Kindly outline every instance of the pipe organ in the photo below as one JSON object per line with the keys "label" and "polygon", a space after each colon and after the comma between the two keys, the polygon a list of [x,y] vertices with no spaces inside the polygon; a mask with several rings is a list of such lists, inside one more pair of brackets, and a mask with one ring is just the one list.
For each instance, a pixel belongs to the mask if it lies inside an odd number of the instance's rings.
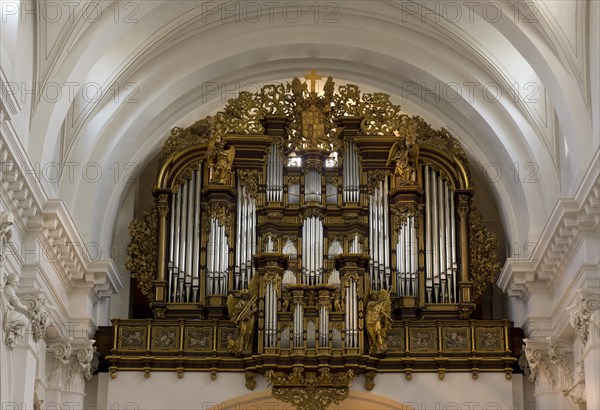
{"label": "pipe organ", "polygon": [[[249,94],[229,101],[227,109],[186,129],[174,129],[161,154],[153,211],[132,225],[129,266],[157,319],[189,319],[209,324],[213,354],[247,357],[253,354],[284,355],[305,353],[337,356],[347,354],[382,356],[392,348],[401,356],[410,350],[437,352],[447,339],[423,340],[409,332],[409,322],[469,319],[482,286],[494,273],[494,264],[481,265],[482,258],[470,259],[474,252],[488,252],[492,237],[479,223],[471,201],[473,192],[465,152],[446,130],[434,131],[421,118],[407,116],[383,94],[361,94],[355,85],[342,86],[335,95],[333,80],[328,78],[321,93],[296,78],[288,85],[268,86],[249,100]],[[182,344],[193,336],[182,334]],[[463,348],[471,353],[471,341]]]}

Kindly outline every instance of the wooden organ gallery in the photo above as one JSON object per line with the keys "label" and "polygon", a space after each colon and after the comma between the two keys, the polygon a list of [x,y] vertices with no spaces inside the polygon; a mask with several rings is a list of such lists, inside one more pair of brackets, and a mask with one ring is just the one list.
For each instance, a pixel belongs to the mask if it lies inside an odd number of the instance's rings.
{"label": "wooden organ gallery", "polygon": [[403,373],[409,380],[416,372],[438,372],[441,379],[448,372],[504,372],[510,379],[514,358],[511,352],[508,321],[471,319],[478,297],[499,271],[496,242],[472,204],[473,188],[467,158],[459,143],[445,130],[433,130],[423,119],[406,115],[382,93],[364,94],[354,85],[335,86],[330,76],[319,93],[315,90],[315,71],[303,81],[295,77],[291,83],[265,86],[257,93],[244,92],[227,102],[225,110],[183,129],[175,127],[160,153],[153,208],[142,219],[132,221],[128,266],[152,310],[154,318],[113,320],[114,346],[108,359],[112,378],[120,371],[175,371],[182,377],[189,371],[237,371],[246,373],[246,387],[253,389],[256,375],[268,377],[274,397],[300,408],[322,408],[345,399],[353,379],[364,373],[366,389],[373,388],[377,372]]}

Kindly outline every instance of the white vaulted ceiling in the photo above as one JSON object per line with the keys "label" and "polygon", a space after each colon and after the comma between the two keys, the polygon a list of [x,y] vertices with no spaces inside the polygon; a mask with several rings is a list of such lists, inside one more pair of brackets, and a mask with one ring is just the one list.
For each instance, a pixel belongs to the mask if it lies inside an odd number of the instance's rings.
{"label": "white vaulted ceiling", "polygon": [[[445,126],[462,142],[473,161],[503,173],[492,185],[510,243],[536,240],[559,197],[572,194],[598,147],[598,88],[597,68],[598,3],[583,1],[513,2],[373,1],[219,2],[143,0],[138,2],[102,3],[101,15],[75,8],[71,17],[52,22],[41,17],[35,24],[34,78],[38,84],[74,84],[75,98],[41,99],[31,105],[29,136],[23,140],[32,162],[98,164],[104,175],[97,181],[81,172],[63,173],[59,181],[45,181],[46,190],[65,201],[84,237],[109,247],[117,213],[130,184],[122,177],[130,172],[129,162],[141,168],[154,157],[173,126],[185,126],[221,108],[226,100],[244,89],[255,90],[257,85],[303,75],[313,67],[324,75],[332,75],[337,83],[355,82],[367,89],[387,91],[409,113],[421,115],[435,126]],[[101,97],[92,98],[98,89],[104,92]],[[520,169],[520,178],[515,177],[515,165]],[[115,162],[121,171],[115,178]],[[3,36],[3,49],[10,40]],[[533,176],[529,184],[522,179]]]}

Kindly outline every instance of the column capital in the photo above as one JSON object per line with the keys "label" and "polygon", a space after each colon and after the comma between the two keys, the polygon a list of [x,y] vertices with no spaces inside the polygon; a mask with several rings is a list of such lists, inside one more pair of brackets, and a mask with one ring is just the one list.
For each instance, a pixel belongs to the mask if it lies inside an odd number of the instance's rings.
{"label": "column capital", "polygon": [[593,314],[600,309],[600,296],[597,292],[592,293],[590,290],[578,289],[575,302],[567,308],[570,315],[570,324],[574,329],[577,336],[582,342],[584,346],[586,346],[589,338],[590,332],[595,332],[594,336],[596,336],[600,330],[597,321],[591,320]]}

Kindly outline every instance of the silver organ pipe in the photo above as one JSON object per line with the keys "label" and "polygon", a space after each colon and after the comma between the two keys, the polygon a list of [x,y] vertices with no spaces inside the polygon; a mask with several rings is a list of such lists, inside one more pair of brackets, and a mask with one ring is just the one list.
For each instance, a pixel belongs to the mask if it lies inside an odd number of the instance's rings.
{"label": "silver organ pipe", "polygon": [[267,284],[265,295],[265,334],[264,343],[265,347],[276,347],[277,331],[277,293],[272,281]]}
{"label": "silver organ pipe", "polygon": [[187,185],[188,207],[186,226],[187,226],[186,231],[186,277],[185,281],[186,289],[185,302],[193,302],[191,289],[192,285],[192,274],[193,268],[192,261],[193,257],[194,231],[195,193],[195,180],[196,176],[194,172],[191,179]]}
{"label": "silver organ pipe", "polygon": [[324,256],[323,245],[323,235],[324,233],[322,221],[317,217],[313,216],[305,219],[302,230],[302,257],[303,283],[313,285],[322,283],[323,273],[323,260]]}
{"label": "silver organ pipe", "polygon": [[447,295],[447,289],[446,252],[445,239],[446,231],[446,227],[445,214],[446,216],[444,193],[443,181],[440,180],[438,184],[438,205],[439,213],[438,217],[439,221],[438,240],[438,249],[440,265],[440,300],[443,304],[448,302]]}
{"label": "silver organ pipe", "polygon": [[200,262],[199,258],[200,252],[200,226],[201,222],[200,218],[201,200],[201,178],[200,169],[194,172],[195,183],[194,186],[194,213],[193,226],[192,267],[192,298],[191,302],[195,302],[199,301],[200,279]]}
{"label": "silver organ pipe", "polygon": [[[253,267],[252,266],[252,257],[256,252],[256,199],[250,195],[245,187],[239,184],[237,203],[236,240],[235,266],[234,273],[235,277],[234,284],[236,290],[245,289],[252,276]],[[221,255],[226,259],[227,255]],[[226,264],[226,262],[221,263]]]}
{"label": "silver organ pipe", "polygon": [[283,194],[283,163],[282,158],[276,143],[272,143],[267,166],[267,188],[266,192],[267,196],[267,202],[282,202]]}
{"label": "silver organ pipe", "polygon": [[354,348],[358,347],[358,323],[357,300],[357,289],[355,280],[351,280],[345,289],[346,309],[345,315],[346,335],[346,347],[350,348]]}
{"label": "silver organ pipe", "polygon": [[433,294],[435,303],[440,301],[440,271],[439,238],[439,223],[438,195],[437,184],[438,180],[434,177],[431,182],[431,196],[430,200],[432,201],[432,243],[433,265],[433,281],[434,285]]}
{"label": "silver organ pipe", "polygon": [[431,188],[430,184],[431,176],[431,170],[429,166],[425,166],[425,192],[426,196],[425,211],[426,242],[425,245],[426,267],[426,295],[427,302],[432,303],[432,293],[433,283],[432,279],[433,275],[433,269],[431,245],[431,202],[429,199]]}
{"label": "silver organ pipe", "polygon": [[362,253],[362,248],[359,236],[358,234],[355,234],[353,239],[350,245],[350,250],[349,252],[354,254],[358,254]]}
{"label": "silver organ pipe", "polygon": [[303,338],[304,340],[303,333],[303,310],[302,305],[299,303],[297,303],[294,312],[294,347],[303,347]]}
{"label": "silver organ pipe", "polygon": [[359,202],[359,184],[360,186],[359,175],[358,156],[353,141],[347,144],[343,166],[343,202]]}
{"label": "silver organ pipe", "polygon": [[184,184],[180,189],[182,197],[181,221],[180,230],[180,235],[179,270],[179,281],[180,285],[181,299],[185,299],[185,282],[187,271],[186,261],[187,237],[186,233],[188,228],[187,223],[188,199],[188,183]]}
{"label": "silver organ pipe", "polygon": [[308,202],[321,202],[322,181],[322,177],[320,173],[315,169],[309,169],[305,176],[305,200]]}
{"label": "silver organ pipe", "polygon": [[169,301],[176,303],[185,303],[196,302],[199,296],[200,278],[199,260],[200,224],[201,180],[201,166],[192,173],[191,179],[182,184],[177,192],[173,194],[171,201],[169,234],[168,269],[168,283]]}
{"label": "silver organ pipe", "polygon": [[382,286],[385,290],[390,286],[391,282],[391,278],[390,277],[391,273],[390,264],[390,252],[389,229],[389,217],[388,194],[389,191],[388,180],[386,177],[383,182],[383,193],[382,197],[383,201],[383,235],[384,239],[383,250],[384,273]]}
{"label": "silver organ pipe", "polygon": [[456,233],[454,206],[454,194],[446,180],[441,176],[439,172],[426,165],[424,169],[425,181],[425,192],[426,198],[425,211],[426,239],[425,243],[426,251],[426,287],[428,303],[458,303],[457,290],[457,270],[456,247],[455,241]]}
{"label": "silver organ pipe", "polygon": [[458,302],[457,286],[458,277],[458,270],[456,254],[456,232],[455,221],[454,198],[453,194],[450,190],[449,200],[450,226],[449,236],[450,250],[450,257],[449,264],[451,271],[452,275],[452,279],[451,281],[452,285],[451,300],[453,304]]}
{"label": "silver organ pipe", "polygon": [[324,306],[321,306],[319,314],[319,347],[328,347],[328,343],[329,313],[328,309]]}
{"label": "silver organ pipe", "polygon": [[387,180],[380,182],[378,186],[370,197],[369,206],[369,214],[370,234],[369,241],[371,256],[370,266],[371,282],[372,289],[385,289],[389,287],[391,271],[389,260],[389,238],[388,234],[389,226],[389,217],[387,197],[389,188]]}
{"label": "silver organ pipe", "polygon": [[176,296],[176,283],[177,281],[175,277],[176,273],[174,261],[175,243],[176,216],[177,212],[176,206],[177,202],[177,198],[175,194],[171,197],[170,214],[169,243],[169,250],[168,265],[167,265],[169,274],[168,287],[168,297],[171,302],[175,300]]}

